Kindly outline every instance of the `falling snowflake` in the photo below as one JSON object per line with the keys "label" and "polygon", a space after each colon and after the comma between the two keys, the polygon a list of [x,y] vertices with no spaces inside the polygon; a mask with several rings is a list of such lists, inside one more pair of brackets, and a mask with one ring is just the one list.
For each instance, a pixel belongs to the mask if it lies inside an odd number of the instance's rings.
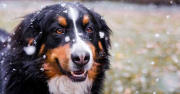
{"label": "falling snowflake", "polygon": [[40,68],[41,71],[44,71],[44,68]]}
{"label": "falling snowflake", "polygon": [[160,36],[157,32],[155,35],[156,39],[157,38]]}
{"label": "falling snowflake", "polygon": [[47,58],[46,57],[46,55],[43,55],[43,59]]}
{"label": "falling snowflake", "polygon": [[3,3],[1,4],[2,8],[6,8],[7,6],[7,4]]}
{"label": "falling snowflake", "polygon": [[62,3],[61,6],[64,7],[67,5],[64,3]]}
{"label": "falling snowflake", "polygon": [[153,93],[154,94],[156,94],[155,90]]}
{"label": "falling snowflake", "polygon": [[104,32],[99,32],[99,34],[100,38],[104,38],[105,35]]}
{"label": "falling snowflake", "polygon": [[69,11],[65,10],[62,12],[66,13]]}
{"label": "falling snowflake", "polygon": [[66,36],[65,39],[66,42],[69,42],[70,40],[69,36]]}
{"label": "falling snowflake", "polygon": [[150,64],[154,65],[155,63],[153,60]]}
{"label": "falling snowflake", "polygon": [[158,82],[159,82],[159,78],[156,78],[155,81]]}
{"label": "falling snowflake", "polygon": [[169,19],[170,17],[170,15],[166,15],[166,19]]}
{"label": "falling snowflake", "polygon": [[33,55],[35,52],[36,48],[33,46],[26,46],[28,47],[24,47],[24,51],[25,51],[27,55]]}

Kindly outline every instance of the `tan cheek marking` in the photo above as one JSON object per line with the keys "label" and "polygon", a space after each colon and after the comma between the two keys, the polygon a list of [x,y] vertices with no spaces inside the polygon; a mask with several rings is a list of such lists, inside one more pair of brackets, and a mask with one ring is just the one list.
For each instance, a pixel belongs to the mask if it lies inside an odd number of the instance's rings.
{"label": "tan cheek marking", "polygon": [[88,15],[84,15],[83,20],[83,25],[86,25],[89,21],[89,16]]}
{"label": "tan cheek marking", "polygon": [[92,67],[88,72],[88,78],[94,80],[96,77],[97,76],[100,64],[95,62],[94,62]]}
{"label": "tan cheek marking", "polygon": [[93,44],[89,43],[88,44],[92,52],[93,58],[94,60],[96,57],[96,50]]}
{"label": "tan cheek marking", "polygon": [[48,77],[52,77],[56,75],[62,75],[62,73],[61,73],[57,64],[56,59],[58,59],[60,65],[63,69],[64,70],[69,71],[68,67],[69,57],[70,52],[70,48],[69,44],[65,44],[67,45],[57,47],[57,48],[50,50],[49,49],[46,55],[48,57],[46,58],[44,66],[43,66],[45,70],[45,74],[46,73]]}
{"label": "tan cheek marking", "polygon": [[59,16],[58,19],[59,24],[60,24],[65,27],[66,25],[67,27],[67,22],[65,17]]}
{"label": "tan cheek marking", "polygon": [[47,62],[43,65],[43,67],[45,71],[45,75],[46,73],[47,77],[51,78],[57,75],[62,75],[61,71],[60,73],[59,70],[56,64],[55,63],[51,63]]}
{"label": "tan cheek marking", "polygon": [[[94,80],[95,79],[97,74],[98,74],[98,69],[100,65],[99,63],[95,62],[94,62],[91,69],[88,71],[88,78]],[[94,44],[88,43],[89,46],[92,52],[93,58],[95,61],[97,57],[96,56],[96,50],[94,46],[92,45]]]}

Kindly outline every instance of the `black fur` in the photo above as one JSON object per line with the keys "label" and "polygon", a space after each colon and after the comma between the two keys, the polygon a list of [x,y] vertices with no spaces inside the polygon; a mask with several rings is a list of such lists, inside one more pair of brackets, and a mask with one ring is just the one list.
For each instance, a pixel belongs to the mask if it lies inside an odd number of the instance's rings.
{"label": "black fur", "polygon": [[[61,45],[66,43],[65,42],[61,40],[62,41],[54,41],[55,40],[52,36],[50,32],[52,30],[49,28],[53,28],[56,26],[54,25],[50,25],[56,22],[54,22],[56,15],[57,14],[61,14],[61,12],[65,9],[58,4],[56,5],[48,6],[40,11],[27,15],[24,19],[16,29],[14,33],[16,33],[11,35],[11,41],[7,41],[6,44],[6,48],[2,49],[0,53],[4,53],[0,55],[1,67],[1,77],[0,81],[1,85],[0,87],[1,94],[49,94],[47,82],[48,79],[42,70],[40,70],[43,63],[43,55],[39,56],[38,54],[41,46],[44,42],[46,45],[46,50],[48,49],[57,47],[57,45]],[[88,12],[88,13],[91,17],[94,31],[96,31],[93,34],[89,35],[90,42],[96,47],[96,51],[97,57],[96,62],[101,63],[101,66],[99,66],[99,72],[95,80],[91,89],[92,94],[100,94],[102,90],[103,86],[103,81],[105,77],[105,71],[110,68],[109,67],[109,53],[110,41],[109,36],[111,31],[99,14],[96,13],[90,10],[89,10],[82,5],[78,4],[79,9],[82,9]],[[28,41],[26,40],[29,38],[33,38],[35,39],[32,45],[36,47],[36,52],[32,55],[28,55],[24,52],[23,48],[28,45]],[[99,31],[104,32],[106,37],[107,38],[100,38],[99,35]],[[101,41],[104,51],[103,49],[103,53],[98,46],[98,41]],[[76,5],[68,2],[69,5],[74,6]],[[68,15],[64,14],[62,14],[66,16]],[[53,44],[52,41],[53,41],[55,42]],[[59,37],[63,37],[65,36],[61,36]],[[45,50],[44,53],[46,52]]]}

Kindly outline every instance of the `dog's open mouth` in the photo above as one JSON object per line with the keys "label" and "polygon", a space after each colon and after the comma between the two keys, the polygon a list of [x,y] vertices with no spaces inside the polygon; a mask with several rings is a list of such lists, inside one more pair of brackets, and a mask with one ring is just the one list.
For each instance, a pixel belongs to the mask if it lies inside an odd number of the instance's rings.
{"label": "dog's open mouth", "polygon": [[77,70],[79,71],[71,71],[69,75],[67,76],[74,81],[84,81],[86,79],[87,75],[87,71],[81,70]]}
{"label": "dog's open mouth", "polygon": [[56,62],[60,70],[63,74],[67,76],[73,81],[77,82],[84,81],[86,78],[88,73],[89,72],[82,69],[78,69],[80,70],[68,72],[63,69],[59,63],[58,59],[56,59]]}

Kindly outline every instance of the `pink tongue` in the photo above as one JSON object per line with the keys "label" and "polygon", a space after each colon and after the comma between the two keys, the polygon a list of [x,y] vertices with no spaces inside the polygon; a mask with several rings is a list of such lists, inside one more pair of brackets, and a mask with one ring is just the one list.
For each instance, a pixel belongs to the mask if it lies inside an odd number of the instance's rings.
{"label": "pink tongue", "polygon": [[73,73],[77,75],[80,75],[84,73],[84,71],[82,70],[78,70],[80,71],[74,71]]}

